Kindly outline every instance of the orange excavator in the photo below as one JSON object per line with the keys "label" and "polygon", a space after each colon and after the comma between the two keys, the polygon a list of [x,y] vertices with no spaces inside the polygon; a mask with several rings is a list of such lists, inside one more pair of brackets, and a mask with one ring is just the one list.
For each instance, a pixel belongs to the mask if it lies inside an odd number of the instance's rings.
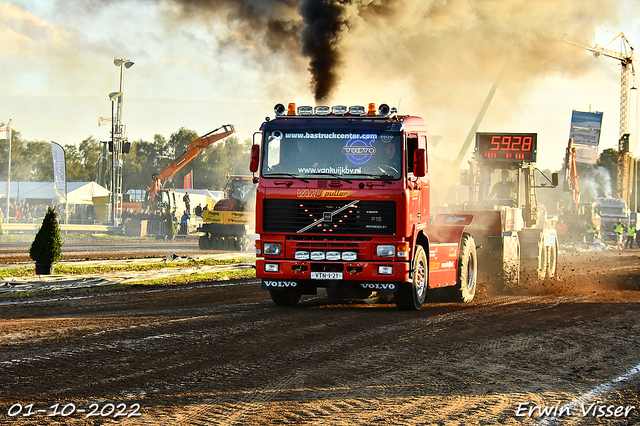
{"label": "orange excavator", "polygon": [[565,208],[560,217],[561,221],[558,225],[563,227],[564,234],[568,240],[581,241],[586,238],[588,240],[593,240],[600,238],[601,226],[601,219],[598,206],[594,200],[587,202],[581,202],[577,168],[576,149],[573,143],[573,139],[569,139],[568,145],[566,151],[565,160],[563,169],[564,173],[564,191],[570,193],[569,204],[564,206]]}
{"label": "orange excavator", "polygon": [[210,146],[214,143],[229,136],[235,132],[234,126],[228,124],[220,127],[200,137],[192,142],[188,147],[186,151],[170,164],[161,171],[154,175],[151,187],[148,192],[149,207],[156,208],[156,198],[162,190],[162,180],[170,178],[200,153],[205,148]]}

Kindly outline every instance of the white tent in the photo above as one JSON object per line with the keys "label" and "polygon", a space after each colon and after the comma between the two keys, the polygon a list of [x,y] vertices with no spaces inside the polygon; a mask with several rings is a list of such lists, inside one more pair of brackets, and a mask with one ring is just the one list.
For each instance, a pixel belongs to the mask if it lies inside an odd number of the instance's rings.
{"label": "white tent", "polygon": [[93,197],[106,196],[110,195],[110,191],[95,182],[71,182],[67,184],[67,204],[93,204]]}
{"label": "white tent", "polygon": [[[60,201],[54,190],[53,182],[11,182],[10,195],[11,199],[15,200],[16,198],[21,202],[37,202],[57,204]],[[67,204],[93,204],[93,196],[102,196],[109,195],[110,191],[94,182],[67,182]],[[0,198],[6,198],[6,182],[0,182]]]}

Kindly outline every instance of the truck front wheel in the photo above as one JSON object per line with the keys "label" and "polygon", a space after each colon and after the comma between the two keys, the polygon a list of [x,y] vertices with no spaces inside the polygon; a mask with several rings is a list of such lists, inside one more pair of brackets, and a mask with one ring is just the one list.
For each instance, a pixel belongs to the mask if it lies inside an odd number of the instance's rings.
{"label": "truck front wheel", "polygon": [[405,310],[419,310],[422,306],[426,298],[429,270],[425,252],[422,246],[416,246],[413,265],[413,278],[411,283],[401,283],[398,288],[395,298],[398,308]]}
{"label": "truck front wheel", "polygon": [[477,281],[477,261],[475,243],[474,238],[468,234],[463,234],[460,250],[458,265],[458,273],[455,296],[455,300],[461,302],[468,302],[472,301],[476,293]]}
{"label": "truck front wheel", "polygon": [[302,290],[298,288],[288,288],[290,289],[276,290],[269,290],[271,298],[274,303],[279,306],[291,306],[296,305],[299,301],[302,295]]}

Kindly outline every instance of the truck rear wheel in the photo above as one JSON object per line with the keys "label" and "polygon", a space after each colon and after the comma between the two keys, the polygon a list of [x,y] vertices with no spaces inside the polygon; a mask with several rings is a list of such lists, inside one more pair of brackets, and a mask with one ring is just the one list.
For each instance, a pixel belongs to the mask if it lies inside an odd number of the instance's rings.
{"label": "truck rear wheel", "polygon": [[538,279],[543,280],[547,277],[548,267],[548,260],[547,256],[548,252],[547,248],[544,244],[544,237],[541,237],[541,241],[539,242],[537,264],[537,271]]}
{"label": "truck rear wheel", "polygon": [[471,302],[475,296],[477,285],[477,258],[474,238],[469,234],[464,233],[462,238],[458,263],[458,269],[457,282],[455,287],[454,300],[460,302]]}
{"label": "truck rear wheel", "polygon": [[279,306],[291,306],[296,305],[299,301],[302,294],[302,290],[298,288],[288,288],[290,289],[274,290],[269,290],[271,298],[274,303]]}
{"label": "truck rear wheel", "polygon": [[396,303],[399,309],[404,310],[419,310],[422,306],[426,298],[429,272],[427,259],[423,247],[418,245],[416,247],[413,264],[413,278],[411,283],[400,283],[395,297]]}
{"label": "truck rear wheel", "polygon": [[546,246],[547,257],[546,279],[551,279],[555,277],[557,270],[557,252],[558,254],[557,238],[552,246]]}

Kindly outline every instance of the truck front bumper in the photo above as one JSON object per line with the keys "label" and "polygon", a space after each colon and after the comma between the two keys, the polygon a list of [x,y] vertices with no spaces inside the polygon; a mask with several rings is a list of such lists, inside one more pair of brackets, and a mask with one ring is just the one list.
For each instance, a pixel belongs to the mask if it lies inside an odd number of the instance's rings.
{"label": "truck front bumper", "polygon": [[347,262],[324,262],[266,259],[257,259],[256,264],[256,276],[262,279],[262,289],[266,290],[291,288],[300,286],[309,288],[328,287],[351,287],[355,286],[374,291],[397,292],[398,283],[410,281],[410,262],[406,261],[372,262],[367,261]]}

